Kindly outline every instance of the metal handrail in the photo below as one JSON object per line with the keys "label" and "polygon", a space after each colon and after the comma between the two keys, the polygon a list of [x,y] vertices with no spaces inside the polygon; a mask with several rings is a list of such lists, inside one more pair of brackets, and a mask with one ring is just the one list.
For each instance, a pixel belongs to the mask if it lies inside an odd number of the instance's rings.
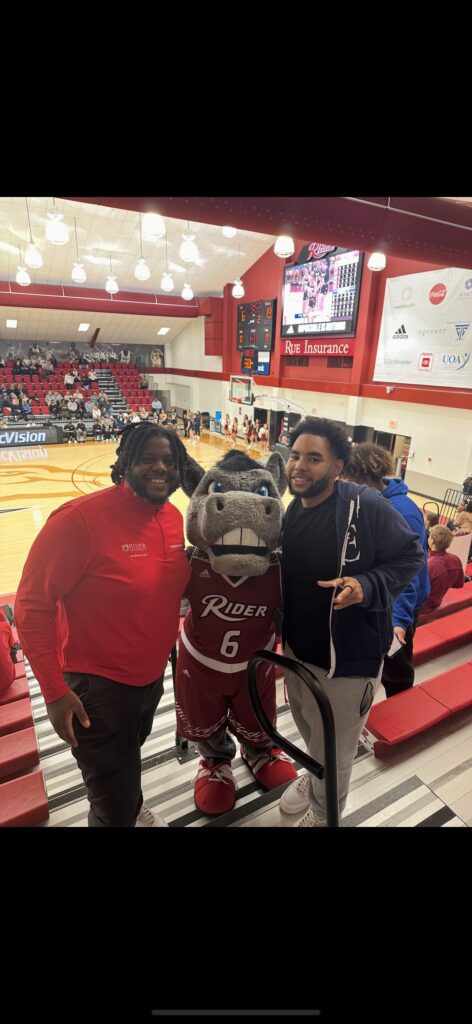
{"label": "metal handrail", "polygon": [[[339,819],[335,728],[332,708],[324,687],[311,671],[298,661],[266,650],[256,651],[248,663],[247,672],[249,695],[253,709],[264,730],[276,744],[305,768],[320,779],[325,779],[327,820],[327,827],[339,827]],[[322,720],[324,739],[325,765],[321,765],[306,753],[279,734],[265,714],[257,689],[257,667],[263,660],[290,671],[299,677],[309,688],[318,704]]]}

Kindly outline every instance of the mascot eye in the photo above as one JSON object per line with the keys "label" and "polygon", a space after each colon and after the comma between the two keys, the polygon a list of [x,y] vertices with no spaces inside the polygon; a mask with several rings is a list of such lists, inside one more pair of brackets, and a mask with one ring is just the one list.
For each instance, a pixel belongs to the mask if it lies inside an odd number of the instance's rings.
{"label": "mascot eye", "polygon": [[266,497],[269,495],[269,491],[267,486],[263,484],[259,484],[254,490],[254,493],[262,496]]}
{"label": "mascot eye", "polygon": [[221,493],[225,491],[224,484],[219,481],[215,480],[210,483],[208,487],[208,494],[215,493]]}

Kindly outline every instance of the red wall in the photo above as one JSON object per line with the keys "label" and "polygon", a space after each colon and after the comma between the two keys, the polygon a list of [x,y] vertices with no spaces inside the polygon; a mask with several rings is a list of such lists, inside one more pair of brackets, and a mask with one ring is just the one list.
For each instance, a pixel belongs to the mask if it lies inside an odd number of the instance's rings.
{"label": "red wall", "polygon": [[[355,354],[352,368],[328,368],[327,357],[310,357],[308,367],[286,366],[286,357],[280,355],[280,326],[283,272],[284,261],[275,256],[271,247],[243,276],[245,292],[244,302],[266,299],[277,298],[275,349],[271,354],[271,376],[260,378],[268,385],[307,390],[386,399],[385,384],[372,381],[383,307],[386,278],[430,271],[434,268],[429,263],[388,256],[386,269],[380,273],[368,271],[367,264],[369,253],[365,255],[355,343]],[[399,401],[440,406],[472,409],[472,395],[470,391],[452,388],[433,388],[428,386],[396,384],[390,400],[394,404]],[[236,349],[238,299],[234,300],[231,295],[232,284],[225,288],[223,304],[223,376],[241,373],[241,355]],[[294,252],[298,253],[306,242],[296,239]]]}

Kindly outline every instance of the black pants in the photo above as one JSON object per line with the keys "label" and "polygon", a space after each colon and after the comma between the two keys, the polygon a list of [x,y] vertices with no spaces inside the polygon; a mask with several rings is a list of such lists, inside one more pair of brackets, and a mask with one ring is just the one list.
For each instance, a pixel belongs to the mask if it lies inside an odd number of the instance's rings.
{"label": "black pants", "polygon": [[141,786],[141,760],[140,749],[152,729],[153,717],[163,693],[163,677],[145,686],[128,686],[94,674],[64,673],[69,686],[81,699],[91,723],[89,728],[83,727],[74,715],[73,726],[79,746],[72,750],[83,776],[90,804],[88,827],[133,827],[143,801]]}
{"label": "black pants", "polygon": [[391,697],[412,687],[414,683],[413,644],[413,640],[416,630],[418,618],[421,610],[419,607],[415,612],[413,625],[408,627],[405,636],[405,645],[391,658],[385,657],[381,681],[385,688],[387,698]]}

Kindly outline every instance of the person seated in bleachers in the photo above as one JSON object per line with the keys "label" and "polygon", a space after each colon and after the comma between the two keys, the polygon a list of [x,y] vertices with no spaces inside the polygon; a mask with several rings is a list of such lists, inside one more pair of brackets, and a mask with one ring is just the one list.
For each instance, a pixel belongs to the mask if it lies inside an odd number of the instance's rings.
{"label": "person seated in bleachers", "polygon": [[22,405],[23,415],[26,420],[28,417],[32,412],[32,408],[29,402],[28,398],[27,398],[23,401]]}
{"label": "person seated in bleachers", "polygon": [[87,435],[87,430],[85,422],[81,416],[77,422],[76,429],[78,442],[85,442]]}
{"label": "person seated in bleachers", "polygon": [[102,414],[101,409],[97,401],[95,401],[93,406],[92,413],[92,417],[94,421],[98,421],[102,419],[101,418]]}
{"label": "person seated in bleachers", "polygon": [[101,420],[95,420],[93,425],[92,432],[94,438],[96,442],[101,442],[103,439],[103,428]]}
{"label": "person seated in bleachers", "polygon": [[65,442],[70,444],[77,443],[76,422],[76,418],[72,417],[71,419],[65,422],[62,428]]}
{"label": "person seated in bleachers", "polygon": [[464,573],[462,563],[457,555],[447,552],[454,535],[446,526],[436,525],[431,528],[428,539],[429,553],[427,566],[430,583],[430,593],[422,608],[420,619],[427,613],[439,607],[449,588],[460,589],[464,586]]}
{"label": "person seated in bleachers", "polygon": [[472,500],[469,500],[467,504],[463,508],[458,510],[454,518],[454,526],[459,528],[461,531],[472,532]]}
{"label": "person seated in bleachers", "polygon": [[109,416],[105,416],[102,419],[103,437],[105,441],[111,440],[112,432],[112,428],[113,426],[111,418]]}
{"label": "person seated in bleachers", "polygon": [[429,536],[429,532],[433,526],[439,525],[439,515],[436,513],[423,511],[423,516],[426,529],[426,535],[428,540]]}
{"label": "person seated in bleachers", "polygon": [[67,390],[71,390],[74,386],[75,381],[75,377],[71,370],[68,370],[64,376],[64,385]]}

